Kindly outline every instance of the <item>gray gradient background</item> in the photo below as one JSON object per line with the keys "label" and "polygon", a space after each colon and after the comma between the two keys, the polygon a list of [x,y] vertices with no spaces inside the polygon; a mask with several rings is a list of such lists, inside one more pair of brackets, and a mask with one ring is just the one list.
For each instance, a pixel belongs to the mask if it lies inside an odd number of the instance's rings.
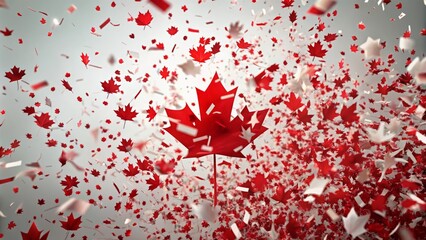
{"label": "gray gradient background", "polygon": [[[79,153],[76,163],[88,168],[87,159],[92,159],[90,150],[107,145],[94,141],[88,130],[76,128],[77,121],[82,118],[83,124],[90,123],[93,129],[108,117],[115,123],[117,119],[112,111],[116,106],[115,102],[127,103],[142,86],[135,82],[121,86],[125,93],[122,99],[116,96],[109,96],[109,108],[102,107],[102,112],[98,109],[106,95],[101,90],[99,82],[110,78],[116,69],[143,69],[135,78],[148,71],[153,78],[147,86],[148,92],[131,104],[139,111],[147,109],[149,100],[153,99],[156,104],[168,107],[172,106],[171,100],[163,101],[174,92],[160,78],[151,64],[172,67],[189,60],[188,48],[196,46],[199,37],[213,35],[223,42],[228,42],[223,28],[236,21],[240,21],[249,31],[244,35],[245,41],[263,37],[265,42],[273,36],[281,37],[285,41],[289,34],[281,25],[272,28],[272,33],[266,33],[268,28],[249,28],[250,22],[254,19],[250,11],[260,12],[263,8],[267,9],[272,5],[275,9],[267,16],[271,18],[279,14],[287,20],[288,10],[281,9],[279,1],[269,1],[253,4],[249,1],[239,1],[237,5],[226,1],[208,1],[200,5],[195,1],[174,1],[171,12],[175,15],[171,19],[144,2],[140,3],[118,0],[116,9],[109,8],[110,1],[56,1],[41,0],[35,1],[8,0],[9,9],[0,9],[0,29],[7,27],[14,30],[12,37],[0,37],[0,73],[6,72],[14,65],[27,69],[24,80],[32,84],[45,79],[58,90],[52,93],[50,87],[37,91],[35,100],[28,98],[28,93],[17,92],[15,83],[10,84],[3,77],[0,84],[8,89],[0,92],[0,109],[5,109],[7,113],[0,121],[6,120],[0,130],[0,146],[7,146],[14,139],[21,140],[21,145],[13,155],[2,160],[11,161],[22,160],[23,166],[10,169],[0,169],[0,178],[10,177],[27,168],[24,164],[35,161],[41,157],[40,163],[51,176],[39,177],[33,183],[27,178],[18,179],[14,182],[0,186],[0,209],[8,218],[0,218],[0,232],[4,233],[7,240],[18,239],[19,231],[27,231],[29,227],[28,221],[37,216],[39,229],[50,230],[50,239],[65,239],[65,232],[58,226],[39,219],[60,219],[53,210],[44,212],[55,205],[53,199],[65,200],[56,173],[60,171],[58,160],[61,151],[60,147],[47,148],[45,144],[47,131],[36,126],[32,117],[25,116],[20,110],[38,100],[43,103],[46,96],[52,100],[52,111],[44,106],[43,111],[53,112],[56,107],[62,110],[58,122],[71,120],[65,129],[73,129],[71,139],[76,139],[87,147],[75,150]],[[426,8],[422,0],[401,1],[404,9],[396,10],[393,3],[383,11],[376,1],[351,1],[341,0],[333,9],[338,9],[338,15],[333,22],[324,17],[324,21],[335,32],[342,30],[344,36],[333,42],[334,48],[326,57],[327,62],[337,63],[340,58],[339,50],[344,50],[347,54],[345,61],[351,65],[351,69],[362,72],[364,68],[361,61],[362,54],[351,54],[348,48],[352,43],[351,36],[355,34],[358,38],[357,43],[361,44],[370,36],[387,42],[387,50],[382,52],[382,57],[393,51],[393,46],[398,44],[398,38],[411,26],[413,39],[416,43],[416,56],[425,55],[426,38],[419,35],[419,31],[426,26]],[[212,64],[205,64],[197,77],[187,76],[176,67],[180,77],[175,86],[184,97],[182,101],[195,101],[194,86],[205,88],[206,83],[198,80],[201,76],[209,78],[216,70],[231,79],[241,78],[227,62],[229,54],[219,54]],[[119,215],[110,207],[101,211],[93,206],[83,218],[83,227],[78,236],[86,234],[93,239],[102,239],[102,234],[89,228],[94,226],[89,221],[101,224],[108,217],[115,217],[116,224],[124,228],[124,219],[132,217],[129,212]],[[79,176],[81,191],[92,188],[96,184],[102,184],[105,188],[91,197],[117,195],[111,184],[112,180],[121,186],[140,187],[122,177],[110,178],[104,183],[93,181],[86,185],[82,181],[82,174],[67,164],[59,175],[63,178],[67,174]],[[121,129],[121,124],[111,124],[111,132],[121,131],[124,138],[145,140],[160,129],[140,117],[141,128],[134,124],[127,124],[126,129]],[[132,23],[127,22],[128,12],[136,17],[138,11],[144,12],[149,9],[154,17],[151,27],[144,30]],[[166,52],[141,51],[140,45],[151,46],[150,41],[155,38],[166,45]],[[90,28],[99,26],[108,16],[113,23],[122,24],[118,27],[108,26],[101,31],[102,38],[90,34]],[[306,21],[299,21],[299,31],[308,36],[308,29],[318,22],[316,16],[308,15]],[[265,54],[269,59],[263,66],[277,62],[281,63],[285,58],[284,54],[267,52],[269,44],[265,44]],[[91,63],[104,69],[85,68],[80,61],[81,52],[90,53]],[[71,73],[70,82],[74,88],[73,93],[64,90],[60,85],[66,71]],[[110,66],[106,60],[112,54],[117,58],[126,58],[125,66]],[[395,72],[403,72],[405,60],[408,54],[394,54],[398,63]],[[126,55],[127,50],[140,52],[140,62],[136,64],[130,63]],[[85,101],[84,106],[75,100],[77,96],[82,96],[87,92],[92,96],[88,99],[100,98],[97,102]],[[63,130],[54,130],[51,135],[60,142],[69,143],[69,139],[65,139]],[[179,27],[178,36],[170,38],[165,30],[171,25]],[[256,97],[253,93],[251,109],[260,109],[263,97]],[[53,18],[63,18],[64,23],[52,30],[51,26]],[[308,5],[297,8],[299,20],[313,1],[308,1]],[[193,160],[186,160],[178,165],[179,171],[190,167]],[[146,234],[133,229],[133,239],[144,239]],[[72,15],[65,11],[72,3],[79,8]],[[89,116],[81,114],[84,107],[98,111]],[[99,161],[104,161],[111,151],[107,151],[96,156]],[[18,226],[12,231],[7,230],[7,225],[13,219]],[[200,29],[200,34],[185,33],[187,27]],[[171,58],[165,64],[157,62],[165,53]],[[25,208],[23,215],[15,215],[14,210],[21,205]],[[359,31],[356,26],[362,20],[368,27],[363,31]],[[243,82],[238,83],[240,93],[249,89]],[[49,17],[30,11],[27,7],[48,13]],[[35,200],[45,198],[46,205],[39,207]],[[188,5],[189,13],[183,15],[180,6]],[[154,152],[160,142],[153,142],[149,148]],[[178,44],[175,54],[169,54],[174,43]],[[30,142],[25,137],[25,133],[33,133],[33,138]],[[165,135],[166,142],[174,143],[172,136]],[[11,191],[16,185],[21,189],[17,195]],[[43,26],[38,22],[43,16],[48,22]],[[164,96],[153,93],[155,88],[161,89]],[[209,172],[209,168],[196,174],[206,176]],[[94,11],[96,5],[100,5],[102,10],[99,14]],[[407,14],[402,20],[397,19],[401,11]],[[256,141],[268,142],[266,134]],[[24,45],[17,44],[17,37],[23,38]],[[35,75],[32,70],[36,64],[40,68]],[[135,40],[128,39],[131,32],[136,34]],[[354,3],[360,4],[360,10],[354,10]],[[182,41],[183,34],[189,36],[189,40]],[[48,30],[54,32],[52,37],[47,37]],[[40,186],[37,191],[32,189],[33,184]],[[254,74],[260,70],[254,69],[247,72]],[[273,126],[272,119],[264,125]],[[160,115],[155,121],[166,119]],[[210,25],[204,25],[208,21],[215,21]],[[23,13],[22,17],[17,17],[17,12]],[[95,51],[101,52],[98,56],[94,56]],[[63,52],[69,59],[60,56]],[[156,192],[156,196],[161,196],[162,192]],[[110,143],[115,146],[119,140]],[[206,181],[199,184],[210,185]],[[78,83],[75,79],[84,79]],[[296,7],[301,1],[296,0]],[[396,18],[390,23],[389,18]],[[249,78],[248,73],[242,78]]]}

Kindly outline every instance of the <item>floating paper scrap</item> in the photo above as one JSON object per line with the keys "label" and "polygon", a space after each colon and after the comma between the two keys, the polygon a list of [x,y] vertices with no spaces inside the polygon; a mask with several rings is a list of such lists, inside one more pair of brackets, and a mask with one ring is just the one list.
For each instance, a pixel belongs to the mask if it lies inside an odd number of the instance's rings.
{"label": "floating paper scrap", "polygon": [[19,166],[21,166],[22,162],[23,161],[14,161],[16,162],[3,163],[5,162],[0,162],[0,168],[7,168],[5,169]]}
{"label": "floating paper scrap", "polygon": [[57,212],[62,212],[62,213],[66,211],[75,211],[79,213],[80,215],[84,215],[88,209],[90,205],[89,203],[83,200],[81,200],[74,198],[72,198],[70,199],[59,207],[58,206]]}
{"label": "floating paper scrap", "polygon": [[309,187],[305,190],[304,195],[312,194],[313,195],[318,195],[318,196],[322,194],[326,186],[330,181],[331,180],[319,178],[316,178],[312,180]]}
{"label": "floating paper scrap", "polygon": [[336,2],[336,0],[317,0],[314,4],[308,11],[308,13],[318,15],[322,15],[329,11],[334,5]]}
{"label": "floating paper scrap", "polygon": [[236,238],[236,239],[240,239],[242,236],[242,235],[237,225],[235,224],[237,223],[233,223],[231,226],[231,230],[232,230]]}
{"label": "floating paper scrap", "polygon": [[403,50],[410,50],[414,48],[415,44],[414,40],[410,39],[412,38],[401,37],[399,40],[399,48]]}
{"label": "floating paper scrap", "polygon": [[214,222],[216,219],[217,215],[217,211],[211,202],[210,202],[205,201],[198,205],[194,204],[192,204],[192,209],[195,215],[197,215],[198,218],[205,220],[209,222]]}
{"label": "floating paper scrap", "polygon": [[369,219],[370,215],[358,216],[354,208],[352,208],[346,217],[342,217],[344,227],[348,234],[349,234],[354,238],[366,232],[368,231],[364,228],[364,227],[367,222]]}
{"label": "floating paper scrap", "polygon": [[418,85],[426,85],[426,57],[425,57],[420,61],[419,57],[416,57],[409,65],[407,68],[407,71],[413,76],[416,81]]}
{"label": "floating paper scrap", "polygon": [[392,139],[395,135],[396,134],[390,133],[386,133],[385,128],[385,124],[384,122],[380,122],[379,128],[377,130],[369,128],[368,130],[367,128],[367,132],[371,141],[375,143],[381,143],[386,142]]}

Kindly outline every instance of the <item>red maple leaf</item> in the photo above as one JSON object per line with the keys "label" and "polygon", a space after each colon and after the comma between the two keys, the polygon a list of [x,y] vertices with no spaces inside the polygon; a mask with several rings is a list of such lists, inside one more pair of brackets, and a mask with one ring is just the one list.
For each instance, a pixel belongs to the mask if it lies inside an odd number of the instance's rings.
{"label": "red maple leaf", "polygon": [[189,50],[190,55],[194,60],[195,61],[202,63],[211,58],[212,52],[206,52],[204,45],[199,45],[196,50],[195,48]]}
{"label": "red maple leaf", "polygon": [[340,115],[336,112],[337,108],[335,103],[330,103],[327,105],[322,109],[323,117],[325,120],[329,120],[331,121],[338,116]]}
{"label": "red maple leaf", "polygon": [[86,67],[86,69],[89,62],[90,62],[89,57],[87,54],[81,53],[81,60]]}
{"label": "red maple leaf", "polygon": [[152,22],[153,18],[149,10],[145,13],[144,14],[139,12],[138,16],[135,20],[138,26],[146,26],[150,24]]}
{"label": "red maple leaf", "polygon": [[323,58],[327,52],[327,50],[325,49],[323,49],[323,45],[321,44],[319,40],[318,41],[310,45],[308,45],[308,51],[310,54],[310,56],[316,57]]}
{"label": "red maple leaf", "polygon": [[308,123],[310,123],[313,116],[314,115],[309,115],[308,111],[308,107],[306,107],[302,110],[299,110],[297,113],[297,117],[299,121],[305,124]]}
{"label": "red maple leaf", "polygon": [[133,164],[129,163],[127,169],[125,169],[123,170],[123,174],[127,177],[132,177],[138,174],[139,173],[139,169],[137,165],[134,166]]}
{"label": "red maple leaf", "polygon": [[350,123],[355,122],[359,120],[359,116],[355,113],[357,104],[355,103],[348,107],[344,106],[343,107],[341,111],[340,115],[344,123]]}
{"label": "red maple leaf", "polygon": [[173,26],[171,27],[166,31],[172,36],[174,35],[178,32],[178,28],[177,28]]}
{"label": "red maple leaf", "polygon": [[302,102],[302,99],[300,97],[296,97],[296,96],[292,91],[288,100],[289,101],[284,101],[284,103],[290,110],[295,111],[304,105]]}
{"label": "red maple leaf", "polygon": [[241,38],[237,43],[238,48],[242,49],[246,49],[250,47],[252,45],[249,43],[244,41],[244,38]]}
{"label": "red maple leaf", "polygon": [[123,108],[119,107],[118,110],[114,110],[117,116],[123,120],[128,121],[133,121],[133,117],[134,119],[136,117],[138,113],[135,110],[134,112],[132,108],[129,103]]}
{"label": "red maple leaf", "polygon": [[8,77],[10,81],[8,82],[12,82],[17,81],[22,79],[22,77],[26,75],[25,72],[25,70],[20,70],[20,68],[15,66],[12,68],[11,68],[9,72],[5,72],[5,76],[7,79]]}
{"label": "red maple leaf", "polygon": [[231,113],[233,104],[237,89],[226,91],[216,72],[211,82],[205,91],[197,90],[197,96],[199,105],[200,119],[197,118],[188,105],[179,110],[165,109],[170,121],[170,127],[165,129],[188,149],[187,158],[192,157],[199,157],[211,154],[218,154],[235,157],[244,157],[241,152],[248,144],[267,130],[262,124],[266,116],[268,109],[255,112],[251,112],[246,108],[243,109],[240,115],[231,120]]}
{"label": "red maple leaf", "polygon": [[164,66],[160,72],[159,72],[162,78],[163,79],[167,79],[167,78],[170,74],[170,72],[166,66]]}
{"label": "red maple leaf", "polygon": [[64,190],[69,190],[73,188],[74,187],[78,187],[79,182],[77,177],[72,177],[68,175],[66,175],[65,179],[61,181],[60,185],[64,186]]}
{"label": "red maple leaf", "polygon": [[74,218],[73,213],[72,213],[67,217],[67,221],[60,221],[61,225],[62,228],[68,231],[75,231],[79,229],[80,229],[80,224],[82,223],[81,218],[81,216],[77,218]]}
{"label": "red maple leaf", "polygon": [[39,230],[35,222],[34,221],[31,225],[31,226],[27,233],[21,232],[21,234],[22,240],[46,240],[48,239],[49,231],[42,235],[42,232],[44,231],[39,231]]}
{"label": "red maple leaf", "polygon": [[272,197],[273,200],[280,202],[284,204],[286,204],[289,199],[291,199],[291,195],[292,191],[291,190],[285,191],[285,189],[283,185],[280,185],[276,187],[276,191],[274,195]]}
{"label": "red maple leaf", "polygon": [[293,24],[297,19],[297,14],[294,10],[290,13],[289,18],[289,19]]}
{"label": "red maple leaf", "polygon": [[65,88],[71,92],[72,92],[72,88],[70,84],[68,84],[70,83],[65,80],[62,80],[62,84]]}
{"label": "red maple leaf", "polygon": [[5,29],[6,30],[0,30],[1,33],[5,36],[11,36],[13,32],[13,30],[9,30],[6,26]]}
{"label": "red maple leaf", "polygon": [[149,120],[149,122],[153,120],[155,117],[157,113],[150,105],[148,111],[147,109],[147,114],[146,118],[150,119]]}
{"label": "red maple leaf", "polygon": [[293,6],[294,0],[282,0],[282,8],[289,8]]}
{"label": "red maple leaf", "polygon": [[151,191],[155,189],[161,185],[160,178],[159,180],[159,175],[155,173],[153,173],[153,178],[147,179],[146,182],[149,186],[148,190],[149,189]]}
{"label": "red maple leaf", "polygon": [[116,148],[119,148],[117,149],[123,152],[127,152],[131,151],[132,147],[133,147],[133,143],[132,139],[129,139],[127,140],[123,138],[121,141],[121,145],[120,145]]}
{"label": "red maple leaf", "polygon": [[217,43],[214,43],[211,49],[211,53],[214,54],[216,54],[220,52],[220,50],[221,46],[219,42],[215,42]]}
{"label": "red maple leaf", "polygon": [[164,174],[168,174],[173,172],[175,167],[177,164],[175,160],[166,161],[163,159],[160,160],[156,162],[155,163],[155,168],[159,173]]}
{"label": "red maple leaf", "polygon": [[39,115],[35,115],[34,118],[36,119],[35,123],[40,127],[47,129],[51,128],[49,127],[54,124],[54,121],[50,119],[50,117],[49,113],[42,113]]}
{"label": "red maple leaf", "polygon": [[272,90],[270,84],[273,80],[273,79],[270,75],[266,75],[267,72],[273,73],[274,72],[279,69],[279,68],[278,64],[274,64],[270,66],[265,70],[264,70],[260,73],[254,77],[254,81],[257,87],[256,90],[258,93],[262,89],[268,90]]}
{"label": "red maple leaf", "polygon": [[111,94],[120,92],[119,91],[119,89],[120,85],[116,84],[114,80],[111,77],[111,79],[107,81],[101,82],[101,86],[102,86],[104,92],[108,93],[108,95]]}

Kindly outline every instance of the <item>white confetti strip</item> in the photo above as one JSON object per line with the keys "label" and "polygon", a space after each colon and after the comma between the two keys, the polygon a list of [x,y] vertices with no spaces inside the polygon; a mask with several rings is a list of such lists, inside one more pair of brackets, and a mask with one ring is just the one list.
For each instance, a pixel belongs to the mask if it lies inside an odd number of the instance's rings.
{"label": "white confetti strip", "polygon": [[236,238],[236,239],[240,239],[242,236],[240,231],[237,225],[235,224],[237,223],[233,223],[231,226],[231,230],[232,230]]}
{"label": "white confetti strip", "polygon": [[193,137],[197,136],[198,130],[195,128],[182,124],[177,124],[177,131],[181,132],[187,135],[193,136]]}

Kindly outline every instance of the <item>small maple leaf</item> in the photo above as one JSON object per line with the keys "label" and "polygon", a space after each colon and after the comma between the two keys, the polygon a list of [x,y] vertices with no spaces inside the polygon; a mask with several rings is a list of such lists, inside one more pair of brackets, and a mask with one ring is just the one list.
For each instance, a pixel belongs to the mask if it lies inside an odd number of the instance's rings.
{"label": "small maple leaf", "polygon": [[151,191],[155,189],[161,185],[160,178],[159,180],[159,175],[155,173],[153,173],[153,178],[147,179],[146,182],[149,186],[148,190],[149,189]]}
{"label": "small maple leaf", "polygon": [[178,28],[177,28],[173,26],[171,27],[166,31],[172,36],[174,35],[178,32]]}
{"label": "small maple leaf", "polygon": [[331,103],[327,105],[322,109],[323,117],[325,120],[329,120],[331,121],[335,118],[339,116],[340,115],[336,112],[337,108],[335,103]]}
{"label": "small maple leaf", "polygon": [[309,115],[308,111],[308,107],[306,107],[302,110],[299,110],[297,113],[297,117],[299,121],[305,124],[308,123],[310,123],[313,116],[314,115]]}
{"label": "small maple leaf", "polygon": [[133,117],[134,119],[136,117],[138,113],[135,110],[134,112],[132,108],[129,103],[124,108],[120,107],[119,106],[118,110],[114,110],[114,111],[118,117],[125,121],[133,121]]}
{"label": "small maple leaf", "polygon": [[252,45],[249,43],[244,41],[244,38],[241,38],[238,42],[237,40],[237,44],[238,48],[242,49],[246,49],[250,47]]}
{"label": "small maple leaf", "polygon": [[131,177],[135,176],[139,173],[139,169],[137,165],[134,166],[133,164],[129,163],[127,169],[125,169],[123,170],[123,174],[127,177]]}
{"label": "small maple leaf", "polygon": [[66,175],[65,179],[61,181],[61,184],[64,188],[64,190],[68,190],[73,188],[74,187],[78,187],[79,182],[77,177],[72,177],[68,175]]}
{"label": "small maple leaf", "polygon": [[40,127],[47,129],[51,128],[49,127],[54,124],[54,121],[50,119],[50,117],[49,113],[42,113],[39,115],[35,115],[34,118],[36,119],[35,123]]}
{"label": "small maple leaf", "polygon": [[323,58],[327,52],[327,50],[325,49],[323,49],[323,45],[321,44],[319,40],[318,41],[310,45],[308,45],[308,51],[310,54],[310,56],[316,57]]}
{"label": "small maple leaf", "polygon": [[219,42],[215,42],[217,43],[214,43],[211,49],[211,53],[214,54],[216,54],[220,52],[220,50],[221,46]]}
{"label": "small maple leaf", "polygon": [[24,69],[22,70],[21,71],[19,67],[13,66],[15,67],[11,68],[9,72],[5,72],[5,76],[7,79],[8,77],[10,81],[8,82],[12,82],[17,81],[22,79],[22,77],[26,75]]}
{"label": "small maple leaf", "polygon": [[80,224],[82,223],[81,218],[81,216],[77,218],[74,218],[73,213],[72,213],[67,217],[67,221],[60,221],[61,225],[62,228],[68,231],[78,231],[76,230],[80,229]]}
{"label": "small maple leaf", "polygon": [[292,91],[288,100],[289,101],[284,101],[284,103],[290,110],[295,111],[304,105],[302,102],[302,99],[300,97],[296,97],[296,96]]}
{"label": "small maple leaf", "polygon": [[337,34],[333,33],[330,33],[324,36],[324,41],[329,42],[331,42],[337,39]]}
{"label": "small maple leaf", "polygon": [[297,14],[294,10],[290,13],[289,18],[289,19],[293,24],[297,19]]}
{"label": "small maple leaf", "polygon": [[89,62],[90,62],[89,57],[87,54],[81,53],[81,59],[82,63],[86,66],[86,69]]}
{"label": "small maple leaf", "polygon": [[285,189],[283,185],[280,185],[276,187],[276,189],[275,193],[272,197],[273,200],[280,202],[284,204],[286,204],[289,199],[291,199],[291,195],[292,191],[291,190],[285,191]]}
{"label": "small maple leaf", "polygon": [[166,66],[164,66],[160,72],[159,72],[162,78],[163,79],[167,79],[167,78],[170,74],[170,72]]}
{"label": "small maple leaf", "polygon": [[190,55],[194,60],[195,61],[202,63],[203,63],[207,60],[209,60],[212,54],[212,52],[206,52],[204,45],[199,45],[196,50],[195,48],[189,50]]}
{"label": "small maple leaf", "polygon": [[28,115],[31,115],[35,113],[35,108],[31,106],[27,106],[23,109],[21,110]]}
{"label": "small maple leaf", "polygon": [[6,26],[5,29],[6,30],[0,30],[1,33],[5,36],[11,36],[13,32],[13,30],[9,30]]}
{"label": "small maple leaf", "polygon": [[149,120],[149,122],[153,120],[155,117],[157,113],[154,108],[153,109],[150,105],[148,111],[147,109],[147,114],[146,118],[150,119]]}
{"label": "small maple leaf", "polygon": [[120,145],[116,148],[119,148],[117,149],[123,152],[127,152],[131,151],[132,147],[133,147],[133,143],[132,139],[129,139],[127,140],[123,138],[121,141],[121,145]]}
{"label": "small maple leaf", "polygon": [[355,113],[357,104],[355,103],[348,107],[344,106],[343,105],[340,115],[344,123],[350,123],[355,122],[359,120],[359,116]]}
{"label": "small maple leaf", "polygon": [[111,77],[111,79],[107,81],[101,82],[101,85],[103,89],[103,91],[109,94],[118,93],[120,89],[119,90],[120,85],[116,84],[114,80]]}
{"label": "small maple leaf", "polygon": [[294,0],[282,0],[282,6],[280,7],[285,8],[289,8],[293,6]]}
{"label": "small maple leaf", "polygon": [[252,141],[262,134],[267,129],[262,124],[266,116],[268,109],[255,112],[251,112],[245,107],[239,116],[231,120],[231,113],[233,104],[237,89],[227,91],[220,81],[216,72],[211,82],[205,91],[197,90],[197,95],[200,113],[200,119],[197,118],[187,104],[182,110],[177,110],[165,109],[170,121],[170,127],[165,129],[188,149],[187,158],[192,157],[199,157],[211,154],[219,154],[227,156],[240,157],[244,157],[240,151],[250,143],[245,138],[241,137],[241,129],[249,129],[254,134],[251,139]]}
{"label": "small maple leaf", "polygon": [[139,12],[138,15],[138,16],[135,20],[136,24],[139,26],[147,26],[151,23],[153,19],[152,15],[149,10],[145,13],[144,14]]}
{"label": "small maple leaf", "polygon": [[71,92],[72,92],[72,88],[68,81],[64,80],[60,81],[62,82],[62,84],[65,88]]}
{"label": "small maple leaf", "polygon": [[39,230],[35,222],[34,221],[31,225],[31,226],[27,233],[21,232],[21,234],[22,240],[46,240],[48,239],[49,231],[48,231],[42,235],[42,232],[44,231],[39,231]]}

